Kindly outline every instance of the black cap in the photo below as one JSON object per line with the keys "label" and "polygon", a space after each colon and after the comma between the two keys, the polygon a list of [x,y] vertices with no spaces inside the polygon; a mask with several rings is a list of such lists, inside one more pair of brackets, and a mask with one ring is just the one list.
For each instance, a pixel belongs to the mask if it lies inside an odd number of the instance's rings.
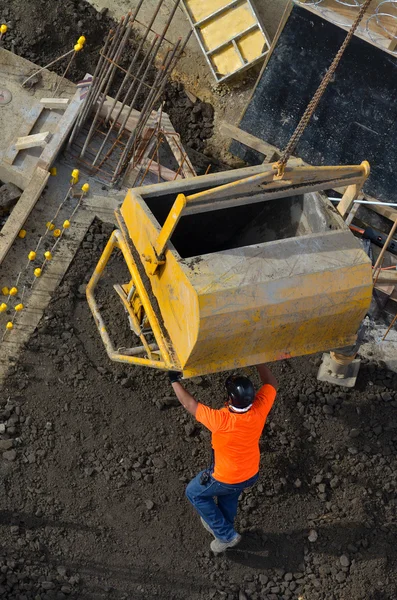
{"label": "black cap", "polygon": [[229,376],[225,383],[228,394],[234,407],[244,409],[254,402],[255,395],[255,389],[250,379],[244,376],[239,376]]}

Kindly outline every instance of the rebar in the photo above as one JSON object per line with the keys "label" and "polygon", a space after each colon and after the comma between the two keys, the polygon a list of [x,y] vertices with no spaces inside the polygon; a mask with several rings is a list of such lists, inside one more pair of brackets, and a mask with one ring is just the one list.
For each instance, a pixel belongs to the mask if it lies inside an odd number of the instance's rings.
{"label": "rebar", "polygon": [[[127,28],[132,13],[129,13],[123,23],[119,31],[119,35],[115,37],[115,41],[112,45],[109,53],[109,57],[113,62],[108,62],[105,67],[105,73],[97,91],[97,95],[99,102],[97,109],[80,156],[83,157],[88,144],[95,129],[96,124],[113,80],[116,68],[116,64],[114,64],[120,57],[129,38],[130,31]],[[94,99],[94,103],[98,102]]]}
{"label": "rebar", "polygon": [[165,86],[166,75],[180,44],[180,40],[179,39],[172,52],[167,52],[162,65],[157,74],[151,92],[149,93],[139,117],[137,125],[135,129],[131,134],[129,139],[121,156],[113,177],[112,184],[116,181],[131,150],[135,143],[140,137],[152,111],[156,98],[162,94],[161,83],[165,78],[164,84]]}
{"label": "rebar", "polygon": [[[159,0],[159,1],[153,14],[149,24],[142,38],[137,50],[124,78],[122,83],[116,95],[110,110],[109,114],[111,114],[115,107],[126,82],[131,74],[132,70],[135,65],[140,53],[142,50],[145,42],[153,24],[161,7],[165,0]],[[140,2],[138,5],[138,11],[142,4],[143,0],[140,0]],[[106,118],[106,122],[109,120]]]}
{"label": "rebar", "polygon": [[[121,104],[117,113],[113,119],[110,125],[106,136],[92,164],[95,165],[101,154],[103,149],[109,138],[114,128],[117,124],[120,116],[125,106],[126,100],[128,93]],[[146,54],[143,61],[141,66],[145,64],[145,60],[149,60],[150,67],[152,65],[156,55],[154,52],[150,61],[149,57],[154,47],[156,40],[154,37],[152,44]],[[109,112],[105,121],[111,116],[113,109],[112,107]],[[139,76],[139,69],[136,76],[137,79]],[[135,78],[130,87],[135,83],[136,79]],[[130,110],[129,115],[132,114]]]}
{"label": "rebar", "polygon": [[[120,128],[120,132],[123,131],[129,119],[136,102],[154,63],[176,11],[181,0],[176,1],[164,27],[161,35],[155,37],[139,68],[135,78],[131,83],[120,106],[118,111],[109,128],[108,135],[103,142],[97,155],[94,160],[93,165],[95,165],[98,159],[122,113],[128,103],[129,107]],[[109,120],[120,96],[122,90],[138,58],[144,43],[164,0],[160,0],[145,33],[143,39],[127,72],[116,96],[106,118],[106,122]],[[131,102],[128,101],[134,89],[135,85],[138,81],[145,66],[146,66],[144,73],[139,82],[133,98]]]}
{"label": "rebar", "polygon": [[[171,73],[185,48],[191,33],[187,36],[184,42],[180,39],[174,44],[169,43],[166,36],[181,0],[173,0],[171,11],[160,34],[151,29],[165,0],[158,1],[128,67],[121,66],[120,61],[124,49],[131,38],[134,22],[139,23],[136,18],[144,0],[139,0],[133,15],[130,14],[115,27],[115,33],[110,32],[101,51],[88,94],[70,137],[69,146],[83,127],[92,113],[84,140],[80,146],[79,159],[86,164],[93,159],[89,165],[94,173],[106,173],[111,185],[118,181],[130,161],[135,165],[152,151],[153,140],[157,140],[157,147],[154,151],[158,153],[161,126],[158,123],[153,131],[151,124],[149,137],[145,132],[156,105],[160,99]],[[117,71],[123,73],[122,81],[113,98],[109,100],[107,95]],[[144,92],[143,106],[138,115],[136,125],[130,126],[131,116]],[[153,83],[151,74],[157,62],[161,54],[160,66],[156,71]],[[149,46],[147,42],[150,31],[155,34]],[[84,155],[88,153],[88,159],[84,161]]]}
{"label": "rebar", "polygon": [[[99,73],[101,69],[104,59],[100,52],[100,58],[97,63],[91,82],[88,92],[82,107],[78,116],[76,120],[72,131],[69,138],[68,145],[69,149],[75,137],[79,132],[84,122],[92,108],[93,104],[92,100],[95,88],[96,88]],[[108,34],[106,38],[104,46],[101,52],[105,53],[107,50],[113,31],[114,30],[109,30]]]}

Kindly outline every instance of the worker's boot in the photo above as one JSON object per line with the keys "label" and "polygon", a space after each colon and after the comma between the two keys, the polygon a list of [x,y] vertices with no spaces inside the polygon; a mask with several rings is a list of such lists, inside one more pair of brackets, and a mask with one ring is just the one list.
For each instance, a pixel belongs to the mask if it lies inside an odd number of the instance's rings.
{"label": "worker's boot", "polygon": [[213,535],[214,538],[216,538],[216,537],[213,531],[210,527],[202,517],[200,517],[201,522],[203,526],[209,533]]}
{"label": "worker's boot", "polygon": [[241,540],[241,535],[237,533],[235,538],[234,538],[229,542],[223,542],[220,540],[216,538],[211,542],[210,547],[212,551],[214,554],[218,554],[223,552],[230,548],[232,548],[236,546]]}

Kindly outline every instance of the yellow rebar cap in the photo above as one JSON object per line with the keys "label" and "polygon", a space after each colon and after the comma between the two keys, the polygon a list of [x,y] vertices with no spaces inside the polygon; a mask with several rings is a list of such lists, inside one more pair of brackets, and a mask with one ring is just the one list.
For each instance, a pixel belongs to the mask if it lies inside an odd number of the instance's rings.
{"label": "yellow rebar cap", "polygon": [[87,183],[83,184],[82,188],[81,188],[83,192],[87,193],[89,191],[90,187],[91,186]]}
{"label": "yellow rebar cap", "polygon": [[77,52],[78,52],[83,49],[83,45],[78,43],[74,45],[74,51]]}
{"label": "yellow rebar cap", "polygon": [[37,268],[34,270],[34,274],[36,278],[40,277],[42,272],[41,268]]}
{"label": "yellow rebar cap", "polygon": [[13,324],[10,320],[8,323],[7,321],[6,328],[7,330],[11,330],[13,328]]}
{"label": "yellow rebar cap", "polygon": [[5,286],[6,287],[3,287],[1,291],[2,295],[7,296],[8,296],[10,292],[9,288]]}
{"label": "yellow rebar cap", "polygon": [[51,260],[52,258],[52,253],[50,251],[46,251],[44,254],[44,256],[46,259],[47,260]]}
{"label": "yellow rebar cap", "polygon": [[69,220],[65,220],[63,224],[63,228],[66,229],[68,229],[70,226],[70,222]]}
{"label": "yellow rebar cap", "polygon": [[12,287],[9,291],[9,295],[11,296],[15,296],[18,292],[18,288],[14,286],[15,287]]}
{"label": "yellow rebar cap", "polygon": [[36,252],[34,251],[30,251],[28,255],[28,258],[30,261],[34,261],[36,257]]}
{"label": "yellow rebar cap", "polygon": [[27,233],[27,231],[23,229],[22,228],[19,232],[18,237],[22,239],[24,239],[26,237]]}
{"label": "yellow rebar cap", "polygon": [[22,311],[24,309],[24,305],[22,303],[15,305],[15,311],[18,312]]}
{"label": "yellow rebar cap", "polygon": [[54,223],[50,222],[48,222],[47,221],[46,226],[49,231],[53,231],[55,227]]}
{"label": "yellow rebar cap", "polygon": [[1,303],[0,306],[0,313],[2,313],[6,311],[7,309],[7,304],[5,303]]}
{"label": "yellow rebar cap", "polygon": [[86,41],[86,39],[84,35],[83,35],[79,37],[77,41],[77,44],[79,44],[83,46],[84,46],[84,45]]}
{"label": "yellow rebar cap", "polygon": [[57,174],[57,169],[56,167],[52,167],[50,170],[50,175],[52,176],[56,176]]}
{"label": "yellow rebar cap", "polygon": [[0,27],[0,32],[1,34],[5,34],[7,32],[8,28],[9,27],[5,24],[2,24]]}
{"label": "yellow rebar cap", "polygon": [[61,230],[59,229],[55,229],[53,233],[54,237],[58,238],[58,236],[59,238],[61,234]]}

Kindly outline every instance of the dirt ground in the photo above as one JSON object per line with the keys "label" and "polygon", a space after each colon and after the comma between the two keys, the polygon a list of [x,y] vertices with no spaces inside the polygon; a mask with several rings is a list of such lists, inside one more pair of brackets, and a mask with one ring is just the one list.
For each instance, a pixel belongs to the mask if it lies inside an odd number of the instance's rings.
{"label": "dirt ground", "polygon": [[[242,496],[237,525],[244,538],[240,546],[225,556],[214,558],[209,551],[210,537],[183,495],[188,480],[210,462],[209,434],[176,404],[166,375],[155,371],[125,367],[109,362],[85,299],[84,288],[110,233],[109,227],[97,222],[92,227],[36,332],[0,393],[0,475],[3,491],[0,500],[0,598],[20,600],[155,600],[397,600],[396,494],[397,490],[397,376],[383,365],[364,358],[356,388],[349,392],[315,380],[320,356],[278,362],[273,368],[280,381],[280,391],[261,440],[262,462],[260,483]],[[82,1],[68,0],[55,4],[46,0],[11,0],[1,8],[0,18],[11,26],[5,45],[41,65],[70,47],[70,35],[90,31],[98,40],[98,48],[80,56],[71,77],[78,79],[95,64],[100,43],[111,22]],[[99,299],[120,345],[130,340],[117,299],[114,311],[109,292],[112,283],[123,277],[123,267],[116,258]],[[186,385],[199,400],[216,407],[224,401],[224,374],[193,379]],[[171,91],[168,101],[182,104],[183,96]],[[211,109],[201,108],[203,131]],[[193,106],[180,106],[187,119]],[[185,126],[187,142],[195,138]]]}
{"label": "dirt ground", "polygon": [[[260,484],[242,496],[237,527],[244,535],[242,544],[223,558],[209,555],[210,538],[184,497],[186,482],[209,462],[209,436],[174,401],[167,377],[160,372],[118,365],[108,360],[84,297],[84,287],[109,233],[109,227],[98,223],[93,226],[59,290],[1,394],[0,423],[2,459],[0,469],[4,492],[0,499],[1,530],[0,597],[21,599],[174,599],[277,600],[281,599],[358,600],[392,600],[397,598],[396,500],[397,374],[364,360],[356,390],[347,391],[316,381],[319,356],[277,363],[273,368],[280,381],[280,391],[261,440],[262,463]],[[113,281],[124,281],[121,263],[116,258],[98,298],[120,345],[129,339],[120,313],[111,311],[108,290]],[[222,406],[224,374],[190,380],[186,386],[202,401],[214,406]]]}

